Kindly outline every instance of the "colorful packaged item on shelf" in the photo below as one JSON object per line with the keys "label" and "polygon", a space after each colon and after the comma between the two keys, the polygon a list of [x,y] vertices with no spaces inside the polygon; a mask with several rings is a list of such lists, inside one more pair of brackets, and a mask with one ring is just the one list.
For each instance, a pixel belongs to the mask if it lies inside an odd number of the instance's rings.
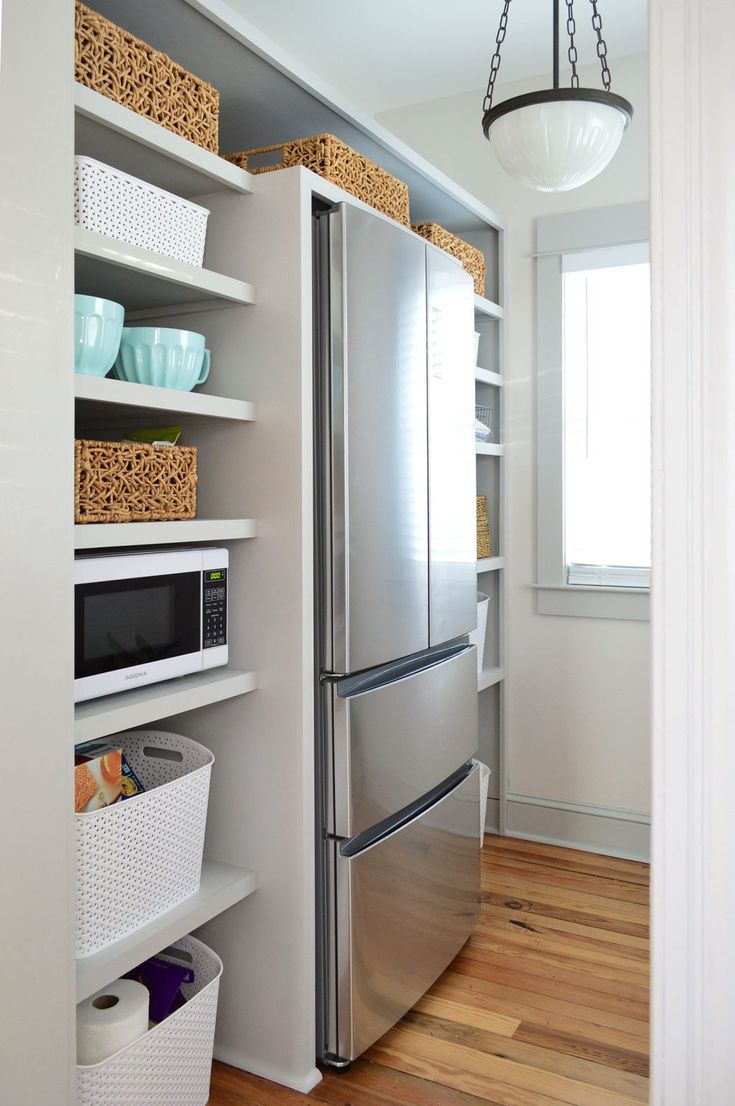
{"label": "colorful packaged item on shelf", "polygon": [[[94,740],[77,746],[75,758],[75,813],[85,813],[108,806],[120,799],[126,799],[145,791],[145,787],[128,763],[122,748],[103,740]],[[93,796],[90,791],[92,779],[97,786]],[[78,805],[87,795],[91,796],[82,805]]]}
{"label": "colorful packaged item on shelf", "polygon": [[96,753],[88,753],[77,751],[75,755],[75,813],[87,813],[109,806],[120,798],[122,784],[122,749],[106,746],[103,751]]}
{"label": "colorful packaged item on shelf", "polygon": [[150,998],[149,1015],[152,1022],[158,1023],[180,1008],[187,1001],[181,990],[183,983],[194,983],[196,974],[192,968],[168,959],[160,954],[147,960],[126,974],[126,978],[142,983],[149,991]]}

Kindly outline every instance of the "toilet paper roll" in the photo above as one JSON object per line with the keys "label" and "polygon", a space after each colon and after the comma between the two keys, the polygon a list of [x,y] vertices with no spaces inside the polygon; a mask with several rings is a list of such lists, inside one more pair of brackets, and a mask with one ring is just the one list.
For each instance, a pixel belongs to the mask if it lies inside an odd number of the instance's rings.
{"label": "toilet paper roll", "polygon": [[149,992],[140,982],[127,979],[119,979],[77,1005],[77,1064],[90,1065],[100,1063],[145,1034],[148,1029],[149,1003]]}

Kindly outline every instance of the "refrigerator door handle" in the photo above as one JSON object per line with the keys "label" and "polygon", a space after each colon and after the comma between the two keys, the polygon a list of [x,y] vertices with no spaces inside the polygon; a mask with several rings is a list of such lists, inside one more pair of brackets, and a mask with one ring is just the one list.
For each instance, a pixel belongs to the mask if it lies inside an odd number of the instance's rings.
{"label": "refrigerator door handle", "polygon": [[337,682],[337,694],[345,700],[386,687],[459,657],[474,647],[465,641],[445,646],[411,657],[405,658],[366,672],[342,676],[338,674],[326,673],[323,678],[329,682]]}

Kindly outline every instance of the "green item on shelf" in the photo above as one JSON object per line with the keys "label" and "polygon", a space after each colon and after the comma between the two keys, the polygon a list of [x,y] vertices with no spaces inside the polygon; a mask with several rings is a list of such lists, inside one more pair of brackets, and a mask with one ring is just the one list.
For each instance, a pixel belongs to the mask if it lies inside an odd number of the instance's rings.
{"label": "green item on shelf", "polygon": [[181,426],[168,426],[170,427],[148,428],[133,430],[126,433],[124,440],[126,441],[147,443],[152,444],[156,443],[177,444],[182,432]]}

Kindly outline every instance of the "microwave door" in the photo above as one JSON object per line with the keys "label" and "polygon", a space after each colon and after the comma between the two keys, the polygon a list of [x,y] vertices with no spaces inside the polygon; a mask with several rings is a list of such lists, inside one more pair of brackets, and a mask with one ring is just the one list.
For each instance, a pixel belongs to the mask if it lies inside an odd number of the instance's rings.
{"label": "microwave door", "polygon": [[76,585],[75,593],[75,700],[79,701],[128,689],[137,685],[166,679],[200,670],[202,665],[201,622],[202,592],[202,574],[201,570],[114,580],[94,580]]}

